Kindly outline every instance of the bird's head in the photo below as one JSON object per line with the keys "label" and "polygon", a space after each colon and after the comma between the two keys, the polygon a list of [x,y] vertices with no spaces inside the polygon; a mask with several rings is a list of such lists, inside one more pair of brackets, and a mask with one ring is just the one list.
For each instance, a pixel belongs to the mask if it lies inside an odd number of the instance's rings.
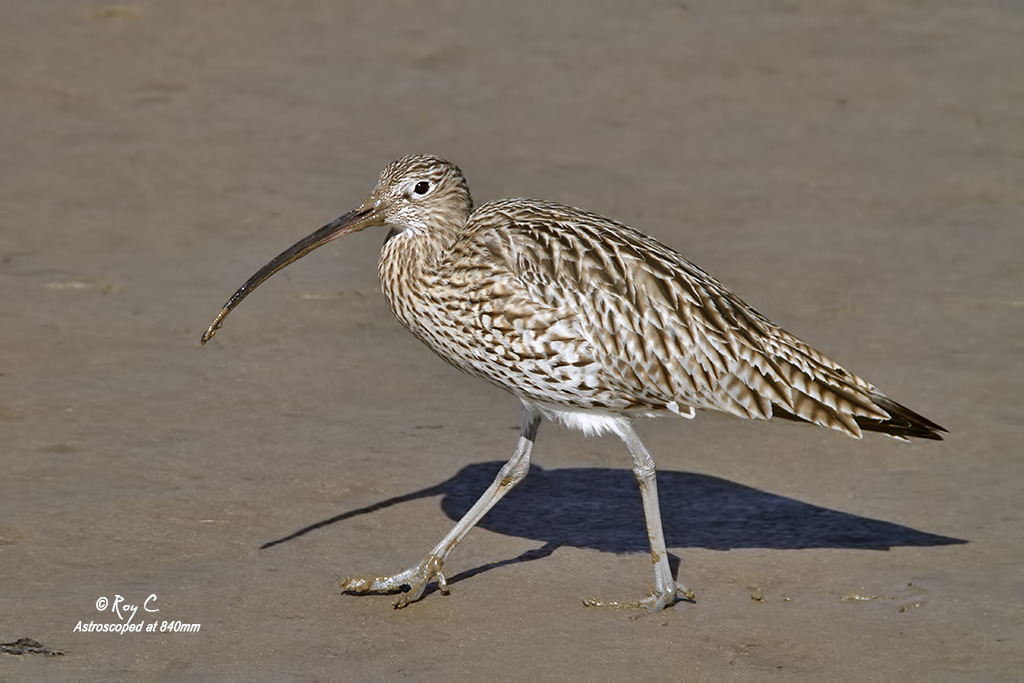
{"label": "bird's head", "polygon": [[456,165],[437,157],[426,155],[402,157],[388,165],[382,172],[374,190],[357,208],[341,216],[294,244],[264,266],[236,291],[201,338],[204,345],[215,334],[230,311],[258,286],[276,272],[317,248],[343,235],[359,231],[372,226],[389,226],[392,232],[445,230],[461,228],[466,222],[472,209],[472,201],[464,175]]}
{"label": "bird's head", "polygon": [[464,175],[456,165],[437,157],[426,155],[406,156],[391,163],[382,171],[376,187],[359,209],[372,209],[393,231],[400,232],[410,229],[424,230],[437,229],[443,226],[463,227],[472,209],[472,201]]}

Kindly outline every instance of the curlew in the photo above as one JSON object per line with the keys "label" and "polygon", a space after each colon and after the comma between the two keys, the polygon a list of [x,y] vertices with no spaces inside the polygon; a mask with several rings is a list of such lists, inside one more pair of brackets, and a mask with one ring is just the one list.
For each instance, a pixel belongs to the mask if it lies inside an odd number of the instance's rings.
{"label": "curlew", "polygon": [[913,437],[941,440],[942,427],[889,398],[873,386],[761,315],[698,266],[649,236],[608,218],[554,202],[519,198],[493,201],[475,208],[463,173],[456,165],[433,156],[406,156],[385,167],[373,192],[360,205],[293,245],[259,270],[227,302],[201,339],[206,344],[232,309],[272,274],[313,250],[341,236],[373,226],[388,228],[377,268],[384,295],[398,320],[448,364],[515,394],[523,403],[521,433],[514,453],[481,497],[419,564],[389,576],[347,578],[340,584],[347,593],[403,593],[394,604],[399,608],[419,599],[433,580],[447,593],[443,565],[454,548],[499,500],[526,475],[539,423],[543,417],[590,434],[612,433],[621,438],[630,453],[641,494],[655,575],[653,594],[632,604],[656,611],[693,596],[671,573],[663,532],[653,460],[632,427],[632,419],[670,414],[692,419],[698,410],[712,410],[759,421],[777,417],[820,425],[859,439],[867,430],[902,439]]}

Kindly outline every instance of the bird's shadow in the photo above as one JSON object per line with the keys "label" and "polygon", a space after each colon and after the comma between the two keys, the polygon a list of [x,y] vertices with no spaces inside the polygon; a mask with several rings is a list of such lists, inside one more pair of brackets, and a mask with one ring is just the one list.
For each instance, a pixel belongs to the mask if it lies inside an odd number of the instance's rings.
{"label": "bird's shadow", "polygon": [[[719,550],[739,548],[793,549],[830,548],[887,550],[895,546],[934,546],[967,543],[963,540],[938,535],[897,524],[817,506],[708,475],[660,470],[657,475],[667,547],[697,547]],[[450,578],[450,583],[502,566],[546,557],[562,545],[620,553],[649,551],[646,527],[635,479],[630,470],[602,468],[570,468],[547,470],[534,464],[527,477],[485,516],[478,526],[497,533],[543,541],[543,546],[516,557],[481,566]],[[442,495],[441,508],[454,522],[463,516],[492,481],[504,462],[487,462],[466,466],[447,481],[323,520],[260,546],[265,550],[351,518],[424,497]]]}

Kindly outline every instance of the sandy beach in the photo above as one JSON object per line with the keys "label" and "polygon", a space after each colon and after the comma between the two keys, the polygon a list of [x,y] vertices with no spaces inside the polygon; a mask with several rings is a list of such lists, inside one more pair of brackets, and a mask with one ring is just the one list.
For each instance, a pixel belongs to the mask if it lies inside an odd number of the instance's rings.
{"label": "sandy beach", "polygon": [[[1024,418],[1024,11],[1014,3],[792,1],[587,3],[347,2],[70,2],[34,0],[0,8],[0,580],[0,679],[15,681],[352,680],[1015,681],[1024,669]],[[667,541],[680,577],[697,598],[654,615],[583,607],[584,599],[636,600],[651,590],[650,560],[629,454],[615,437],[591,438],[542,423],[530,475],[458,548],[447,565],[451,591],[394,611],[391,596],[343,596],[337,584],[344,575],[393,573],[420,560],[488,485],[517,442],[518,400],[441,362],[393,319],[375,278],[382,231],[366,231],[334,242],[276,275],[234,312],[214,341],[201,347],[199,337],[232,292],[279,251],[361,202],[388,161],[412,153],[438,154],[460,165],[478,202],[509,196],[540,197],[602,213],[653,235],[710,272],[764,314],[950,432],[945,442],[857,439],[786,422],[752,423],[721,415],[639,422],[637,429],[657,462]]]}

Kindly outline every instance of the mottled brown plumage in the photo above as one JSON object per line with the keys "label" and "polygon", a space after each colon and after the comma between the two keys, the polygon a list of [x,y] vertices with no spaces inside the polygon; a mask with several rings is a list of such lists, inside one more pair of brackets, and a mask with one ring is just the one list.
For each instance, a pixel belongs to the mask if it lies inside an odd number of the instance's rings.
{"label": "mottled brown plumage", "polygon": [[864,429],[903,438],[941,439],[941,427],[888,398],[870,384],[771,322],[694,264],[653,238],[602,216],[552,202],[519,198],[490,202],[474,209],[465,178],[456,166],[433,156],[410,156],[395,161],[382,172],[378,185],[362,205],[293,246],[258,272],[231,299],[203,337],[206,342],[237,303],[274,272],[335,237],[377,224],[391,227],[378,262],[384,294],[399,321],[446,362],[515,394],[524,404],[523,431],[517,451],[475,507],[419,565],[392,576],[345,580],[344,588],[358,593],[412,589],[399,603],[418,599],[429,580],[444,582],[441,566],[453,547],[498,499],[525,475],[536,429],[541,415],[594,434],[612,430],[629,446],[643,497],[656,573],[654,594],[641,604],[657,610],[688,594],[669,574],[658,509],[654,464],[630,426],[630,419],[672,413],[692,418],[696,410],[712,410],[752,419],[779,417],[818,424],[860,439]]}

